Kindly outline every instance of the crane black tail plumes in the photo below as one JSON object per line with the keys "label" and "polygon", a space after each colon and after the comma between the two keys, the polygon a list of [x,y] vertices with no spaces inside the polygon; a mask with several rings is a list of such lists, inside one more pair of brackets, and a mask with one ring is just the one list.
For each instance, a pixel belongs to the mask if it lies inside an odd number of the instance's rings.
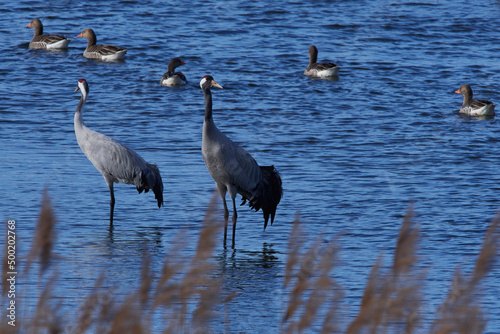
{"label": "crane black tail plumes", "polygon": [[152,189],[158,204],[159,209],[163,204],[163,184],[161,176],[158,168],[156,164],[152,164],[146,163],[148,170],[143,171],[141,179],[141,186],[136,188],[140,194],[143,190],[147,193],[151,189]]}
{"label": "crane black tail plumes", "polygon": [[262,174],[263,172],[264,186],[264,193],[263,195],[264,199],[262,207],[264,217],[265,221],[264,225],[264,229],[266,228],[268,223],[269,215],[271,216],[271,226],[273,223],[276,209],[281,199],[283,193],[281,176],[277,170],[272,166],[260,166]]}
{"label": "crane black tail plumes", "polygon": [[[249,205],[251,209],[255,209],[255,211],[262,209],[265,222],[264,223],[264,229],[266,229],[270,216],[271,218],[271,225],[273,224],[275,213],[283,193],[281,176],[274,166],[260,166],[263,178],[260,195],[249,199]],[[246,199],[244,197],[242,205],[246,203]]]}

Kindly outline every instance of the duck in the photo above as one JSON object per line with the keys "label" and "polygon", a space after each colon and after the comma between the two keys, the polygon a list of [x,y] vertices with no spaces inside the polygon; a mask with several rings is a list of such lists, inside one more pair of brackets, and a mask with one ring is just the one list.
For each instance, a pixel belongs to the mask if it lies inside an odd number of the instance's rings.
{"label": "duck", "polygon": [[34,49],[66,49],[68,46],[71,40],[63,36],[54,34],[43,34],[43,23],[37,18],[35,18],[25,27],[34,29],[34,36],[29,44],[29,48]]}
{"label": "duck", "polygon": [[340,68],[339,66],[333,63],[317,63],[318,51],[315,45],[311,45],[309,49],[309,64],[307,68],[304,72],[304,75],[315,77],[326,78],[330,77],[337,76]]}
{"label": "duck", "polygon": [[167,72],[163,74],[160,83],[164,86],[182,86],[188,84],[185,75],[181,72],[175,72],[176,68],[186,64],[179,57],[175,57],[170,60],[168,65]]}
{"label": "duck", "polygon": [[211,75],[205,75],[199,83],[203,91],[205,102],[205,114],[202,135],[202,155],[208,171],[214,180],[219,194],[223,201],[224,211],[224,245],[226,245],[229,212],[225,197],[227,191],[232,201],[233,214],[232,219],[233,226],[232,235],[232,244],[234,249],[237,215],[236,205],[235,201],[237,194],[241,195],[244,205],[248,200],[250,208],[256,211],[262,209],[264,220],[264,231],[268,225],[269,217],[272,226],[277,207],[282,197],[283,192],[281,176],[274,166],[260,166],[253,157],[240,146],[235,143],[219,130],[213,120],[211,87],[216,87],[222,89],[223,87],[215,81]]}
{"label": "duck", "polygon": [[124,58],[127,51],[127,48],[120,47],[113,45],[96,45],[97,41],[96,36],[93,30],[89,28],[82,30],[82,32],[76,37],[81,38],[85,38],[89,41],[86,49],[83,54],[85,58],[96,59],[106,61],[120,60]]}
{"label": "duck", "polygon": [[467,114],[471,116],[491,116],[495,115],[495,104],[490,101],[486,100],[479,100],[473,99],[473,92],[470,86],[464,83],[459,89],[455,91],[455,93],[464,95],[463,102],[462,106],[458,112]]}

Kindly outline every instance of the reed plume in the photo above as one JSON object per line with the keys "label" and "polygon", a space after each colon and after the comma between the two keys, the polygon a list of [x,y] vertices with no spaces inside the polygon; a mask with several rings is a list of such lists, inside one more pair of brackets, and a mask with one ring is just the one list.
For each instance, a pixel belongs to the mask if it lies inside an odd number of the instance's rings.
{"label": "reed plume", "polygon": [[395,250],[392,270],[386,274],[382,270],[382,256],[379,257],[372,269],[367,282],[358,314],[348,327],[346,333],[351,334],[365,332],[374,333],[387,332],[390,328],[399,333],[411,333],[417,327],[419,319],[418,311],[421,302],[420,291],[421,282],[423,278],[421,273],[412,273],[417,257],[416,253],[419,236],[419,229],[413,222],[413,209],[411,205],[403,219]]}
{"label": "reed plume", "polygon": [[[180,231],[170,248],[159,272],[152,271],[152,257],[144,250],[138,284],[125,293],[118,287],[105,288],[106,278],[101,276],[74,316],[62,315],[63,310],[69,312],[55,295],[54,283],[61,279],[54,264],[58,259],[52,251],[55,240],[55,218],[45,189],[35,235],[26,260],[26,268],[35,261],[40,264],[38,279],[41,288],[33,315],[19,314],[23,320],[16,328],[0,323],[0,331],[7,334],[29,332],[64,333],[130,333],[135,334],[150,333],[157,330],[159,318],[163,333],[205,333],[210,330],[213,319],[222,320],[227,333],[232,331],[227,310],[224,317],[220,313],[236,293],[224,291],[221,277],[217,272],[214,253],[222,223],[214,218],[216,193],[207,209],[194,255],[190,257],[184,255],[185,231]],[[420,228],[414,222],[412,205],[403,219],[394,250],[392,266],[384,266],[382,254],[378,257],[369,274],[357,315],[347,324],[342,302],[344,289],[333,279],[333,272],[338,266],[339,249],[335,238],[327,242],[322,234],[312,240],[303,232],[299,217],[295,219],[289,238],[283,284],[287,299],[280,326],[280,332],[287,333],[319,332],[324,333],[341,332],[350,333],[414,333],[422,323],[422,316],[419,312],[422,301],[421,285],[425,277],[423,269],[419,269],[417,256]],[[438,310],[429,332],[436,334],[461,333],[482,333],[486,327],[486,319],[480,307],[478,296],[481,281],[491,269],[498,252],[500,213],[493,220],[486,234],[472,274],[466,276],[457,268],[448,296]],[[5,285],[2,281],[2,303],[5,299]],[[2,267],[5,273],[7,253],[5,253]],[[5,310],[0,310],[0,316],[5,317]],[[20,296],[16,302],[22,303]]]}
{"label": "reed plume", "polygon": [[29,271],[30,264],[38,259],[40,265],[40,269],[42,273],[46,271],[51,262],[52,256],[52,250],[55,237],[54,228],[56,220],[52,208],[48,194],[48,190],[46,187],[43,192],[41,208],[35,231],[34,237],[27,260],[27,266]]}
{"label": "reed plume", "polygon": [[459,268],[456,269],[452,284],[447,297],[437,312],[436,318],[431,327],[433,334],[438,334],[457,333],[461,334],[470,333],[483,333],[486,326],[486,320],[479,304],[478,295],[476,293],[480,287],[480,282],[489,271],[498,254],[500,228],[500,213],[497,213],[490,225],[483,241],[481,250],[476,260],[474,269],[470,277],[465,277]]}
{"label": "reed plume", "polygon": [[326,333],[337,329],[335,323],[338,301],[341,295],[339,286],[331,279],[331,274],[336,262],[338,248],[333,242],[325,243],[321,234],[308,250],[304,250],[305,239],[297,216],[289,238],[287,263],[285,268],[284,287],[287,288],[292,284],[288,304],[281,324],[283,332],[302,332],[311,326],[316,319],[321,322],[317,315],[322,314],[321,307],[327,310],[322,323],[322,332]]}

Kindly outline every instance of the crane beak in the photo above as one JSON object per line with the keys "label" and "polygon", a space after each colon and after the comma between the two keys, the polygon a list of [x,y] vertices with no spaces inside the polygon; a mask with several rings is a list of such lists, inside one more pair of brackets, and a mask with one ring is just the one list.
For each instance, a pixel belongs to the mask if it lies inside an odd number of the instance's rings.
{"label": "crane beak", "polygon": [[211,85],[213,87],[217,87],[221,89],[223,89],[223,87],[214,80],[212,80]]}
{"label": "crane beak", "polygon": [[74,92],[76,92],[80,89],[79,86],[77,86]]}

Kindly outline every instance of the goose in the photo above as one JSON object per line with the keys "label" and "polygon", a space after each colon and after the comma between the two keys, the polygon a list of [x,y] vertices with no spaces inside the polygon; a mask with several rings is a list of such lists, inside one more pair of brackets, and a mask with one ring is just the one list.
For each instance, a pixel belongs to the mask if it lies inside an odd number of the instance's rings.
{"label": "goose", "polygon": [[202,155],[207,168],[215,183],[219,194],[222,198],[224,207],[224,245],[226,244],[229,213],[225,197],[227,191],[232,200],[233,208],[232,224],[233,222],[232,243],[234,249],[237,214],[235,200],[238,193],[242,196],[242,206],[248,201],[250,208],[256,211],[262,208],[264,219],[264,230],[266,229],[270,215],[272,225],[274,220],[276,209],[282,197],[282,181],[280,175],[274,166],[259,166],[252,156],[232,141],[218,129],[213,120],[212,113],[212,97],[210,87],[224,88],[209,75],[205,75],[200,82],[200,87],[202,88],[205,100],[205,113],[202,136]]}
{"label": "goose", "polygon": [[38,18],[35,18],[25,27],[34,29],[34,36],[30,43],[29,42],[29,47],[33,49],[63,49],[67,48],[71,40],[64,37],[64,36],[53,34],[43,34],[43,26],[41,22]]}
{"label": "goose", "polygon": [[308,75],[308,76],[324,78],[328,77],[337,76],[340,68],[339,66],[333,63],[317,63],[318,51],[315,45],[311,45],[309,49],[309,64],[307,68],[304,72],[304,75]]}
{"label": "goose", "polygon": [[113,184],[120,182],[135,185],[140,194],[143,190],[147,193],[151,189],[154,193],[159,209],[163,204],[163,185],[161,176],[158,167],[154,164],[147,163],[138,153],[107,136],[90,129],[84,124],[82,115],[84,106],[88,97],[89,91],[89,86],[85,79],[80,79],[74,92],[81,91],[81,98],[77,107],[74,118],[74,125],[76,137],[78,144],[85,155],[102,175],[109,189],[111,199],[110,202],[110,224],[113,225],[113,217],[115,201]]}
{"label": "goose", "polygon": [[168,65],[167,71],[162,77],[160,83],[164,86],[179,86],[186,85],[187,81],[185,75],[181,72],[175,72],[175,69],[180,66],[186,64],[180,58],[176,57],[171,59]]}
{"label": "goose", "polygon": [[96,36],[93,30],[89,28],[82,30],[82,32],[76,37],[81,38],[85,38],[89,41],[86,49],[83,54],[86,58],[102,60],[107,61],[120,60],[124,58],[127,51],[127,49],[113,45],[96,45],[97,41]]}
{"label": "goose", "polygon": [[473,99],[473,94],[472,90],[470,86],[464,83],[459,89],[455,91],[455,93],[464,95],[463,102],[462,106],[458,112],[467,114],[471,116],[490,116],[495,115],[495,104],[489,101],[485,100],[479,100]]}

